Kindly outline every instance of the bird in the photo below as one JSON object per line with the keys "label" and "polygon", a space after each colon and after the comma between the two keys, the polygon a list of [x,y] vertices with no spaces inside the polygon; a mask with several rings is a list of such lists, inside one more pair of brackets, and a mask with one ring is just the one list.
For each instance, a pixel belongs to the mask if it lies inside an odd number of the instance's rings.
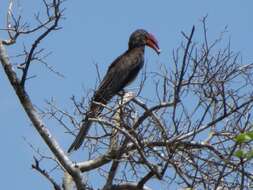
{"label": "bird", "polygon": [[144,55],[145,45],[151,48],[159,55],[161,51],[159,47],[158,42],[154,36],[150,33],[143,29],[136,29],[130,36],[128,43],[128,49],[121,55],[112,62],[107,71],[104,77],[98,87],[93,96],[88,110],[85,115],[84,119],[82,120],[80,130],[75,139],[69,148],[68,153],[72,152],[71,151],[79,149],[83,142],[92,124],[91,118],[96,118],[102,111],[104,107],[113,97],[121,91],[129,84],[135,79],[144,64]]}

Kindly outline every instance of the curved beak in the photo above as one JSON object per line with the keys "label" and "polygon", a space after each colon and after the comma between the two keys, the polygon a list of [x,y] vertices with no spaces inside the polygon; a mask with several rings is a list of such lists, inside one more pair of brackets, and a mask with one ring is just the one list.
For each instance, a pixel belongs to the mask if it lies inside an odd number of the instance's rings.
{"label": "curved beak", "polygon": [[161,53],[161,50],[158,45],[158,41],[156,39],[153,35],[149,33],[149,36],[147,40],[147,46],[149,46],[151,48],[155,50],[158,55]]}

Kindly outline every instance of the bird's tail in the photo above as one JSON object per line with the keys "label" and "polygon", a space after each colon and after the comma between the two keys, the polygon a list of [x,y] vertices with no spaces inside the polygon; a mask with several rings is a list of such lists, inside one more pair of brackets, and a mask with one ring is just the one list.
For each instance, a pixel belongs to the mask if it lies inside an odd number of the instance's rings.
{"label": "bird's tail", "polygon": [[83,142],[91,126],[92,123],[93,122],[88,119],[93,118],[99,115],[103,109],[103,106],[92,103],[91,106],[90,110],[86,115],[86,116],[81,125],[80,131],[79,132],[74,141],[71,145],[69,149],[68,148],[68,153],[72,151],[72,150],[76,150],[79,149]]}
{"label": "bird's tail", "polygon": [[68,150],[68,153],[72,151],[73,150],[75,150],[79,149],[83,142],[91,126],[92,122],[91,120],[90,122],[88,117],[86,117],[82,124],[79,132],[74,141],[71,145]]}

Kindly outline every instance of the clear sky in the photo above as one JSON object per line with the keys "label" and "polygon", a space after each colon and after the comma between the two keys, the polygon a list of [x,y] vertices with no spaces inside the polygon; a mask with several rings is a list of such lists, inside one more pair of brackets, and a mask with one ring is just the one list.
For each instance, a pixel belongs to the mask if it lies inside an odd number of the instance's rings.
{"label": "clear sky", "polygon": [[[210,39],[217,37],[227,24],[228,28],[227,38],[231,38],[232,47],[233,51],[240,51],[245,64],[252,62],[253,58],[252,52],[253,48],[252,38],[253,30],[252,20],[253,16],[253,0],[238,1],[234,0],[191,0],[173,0],[161,1],[133,0],[124,1],[114,0],[103,1],[95,0],[89,1],[77,0],[73,1],[69,0],[62,5],[66,8],[65,15],[66,19],[60,23],[63,29],[51,35],[40,45],[53,53],[46,61],[65,76],[64,80],[51,73],[42,65],[35,64],[30,72],[38,77],[27,82],[27,86],[31,98],[36,105],[43,108],[47,99],[54,97],[63,108],[69,109],[71,95],[79,97],[85,94],[84,90],[92,89],[95,85],[97,77],[94,63],[98,63],[102,76],[106,71],[108,65],[119,55],[126,50],[129,34],[136,29],[143,28],[155,35],[163,52],[159,57],[152,51],[147,49],[145,56],[148,66],[148,70],[158,70],[157,62],[168,64],[172,56],[172,50],[178,47],[183,38],[180,32],[183,30],[189,33],[193,24],[197,27],[195,40],[199,42],[201,32],[200,19],[208,14],[207,25]],[[0,119],[1,123],[0,144],[1,155],[0,160],[0,189],[50,189],[49,183],[31,168],[34,152],[28,145],[25,138],[43,153],[49,153],[47,148],[35,130],[30,126],[30,122],[21,107],[1,67],[0,72],[1,77],[0,84]],[[32,20],[32,16],[37,9],[42,11],[42,4],[40,0],[33,1],[21,0],[22,12],[27,19]],[[48,125],[50,129],[59,141],[62,147],[67,148],[73,138],[59,131],[56,126]],[[0,0],[0,28],[4,27],[4,18],[8,1]],[[11,55],[20,53],[23,41],[19,41],[19,46],[7,49]],[[32,39],[26,38],[25,43],[31,43]],[[0,32],[0,38],[6,36]]]}

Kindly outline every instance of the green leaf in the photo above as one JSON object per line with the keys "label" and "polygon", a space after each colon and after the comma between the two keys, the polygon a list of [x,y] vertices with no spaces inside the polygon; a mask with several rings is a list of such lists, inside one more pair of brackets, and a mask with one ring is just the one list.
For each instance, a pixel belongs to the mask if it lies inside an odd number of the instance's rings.
{"label": "green leaf", "polygon": [[253,131],[245,133],[242,133],[238,135],[234,138],[236,142],[242,144],[240,143],[244,143],[252,140],[253,138]]}
{"label": "green leaf", "polygon": [[249,131],[248,133],[247,131],[247,135],[251,138],[252,141],[253,137],[253,131]]}
{"label": "green leaf", "polygon": [[239,158],[245,158],[245,152],[243,150],[239,150],[235,152],[234,155]]}

